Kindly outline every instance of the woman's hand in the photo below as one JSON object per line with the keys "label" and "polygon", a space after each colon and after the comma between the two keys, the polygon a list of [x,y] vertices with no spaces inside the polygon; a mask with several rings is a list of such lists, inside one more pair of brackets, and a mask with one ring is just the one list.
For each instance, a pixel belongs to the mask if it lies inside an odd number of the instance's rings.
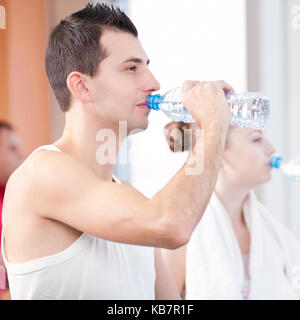
{"label": "woman's hand", "polygon": [[172,152],[180,152],[189,151],[195,143],[196,139],[196,129],[200,127],[195,123],[191,123],[177,122],[173,121],[169,123],[164,127],[164,134],[167,141],[169,147]]}

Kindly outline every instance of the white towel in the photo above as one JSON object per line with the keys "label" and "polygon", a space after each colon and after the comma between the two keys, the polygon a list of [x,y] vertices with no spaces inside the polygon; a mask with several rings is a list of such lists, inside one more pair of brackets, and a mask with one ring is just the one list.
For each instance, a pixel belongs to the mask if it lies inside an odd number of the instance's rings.
{"label": "white towel", "polygon": [[[186,264],[186,299],[243,299],[241,291],[244,279],[244,267],[241,252],[229,217],[221,202],[215,194],[213,194],[203,217],[195,229],[187,247]],[[250,234],[250,263],[249,267],[250,281],[250,291],[248,299],[300,299],[300,244],[287,228],[278,222],[257,199],[252,190],[248,196],[243,208],[243,212]]]}

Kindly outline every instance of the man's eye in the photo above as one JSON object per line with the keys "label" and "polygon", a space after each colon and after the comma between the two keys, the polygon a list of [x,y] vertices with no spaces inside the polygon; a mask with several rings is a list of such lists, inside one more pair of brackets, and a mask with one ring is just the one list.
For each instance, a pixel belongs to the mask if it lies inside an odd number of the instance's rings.
{"label": "man's eye", "polygon": [[135,66],[131,66],[126,69],[129,71],[134,71],[132,72],[136,71],[137,67]]}
{"label": "man's eye", "polygon": [[256,142],[260,142],[261,140],[261,138],[256,138],[256,139],[252,141]]}

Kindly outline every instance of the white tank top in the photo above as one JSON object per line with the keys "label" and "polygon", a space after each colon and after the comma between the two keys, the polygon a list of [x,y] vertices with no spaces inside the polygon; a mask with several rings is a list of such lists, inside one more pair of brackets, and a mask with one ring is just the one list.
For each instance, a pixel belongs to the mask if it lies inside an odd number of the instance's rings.
{"label": "white tank top", "polygon": [[[10,291],[12,299],[92,299],[117,300],[121,299],[128,300],[155,299],[155,283],[154,248],[143,246],[125,244],[109,241],[84,233],[70,246],[64,250],[56,254],[35,259],[27,262],[15,264],[7,261],[4,251],[4,240],[2,232],[2,244],[1,249],[8,276]],[[53,151],[61,151],[56,147],[52,145],[38,147],[34,152],[41,149],[45,149]],[[120,180],[113,176],[114,180],[121,184]]]}

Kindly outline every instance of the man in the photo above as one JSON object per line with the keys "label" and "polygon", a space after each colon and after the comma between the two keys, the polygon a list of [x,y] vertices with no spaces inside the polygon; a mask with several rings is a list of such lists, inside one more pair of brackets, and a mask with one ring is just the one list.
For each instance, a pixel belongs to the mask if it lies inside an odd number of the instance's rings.
{"label": "man", "polygon": [[[0,121],[0,234],[2,234],[2,209],[5,190],[6,184],[9,178],[12,173],[20,164],[20,156],[18,142],[16,134],[13,129],[11,125],[5,121]],[[8,288],[6,272],[2,258],[2,255],[0,255],[0,299],[9,299],[9,290]],[[1,238],[0,240],[0,247],[1,245]]]}
{"label": "man", "polygon": [[[197,155],[195,144],[189,160],[204,156],[205,167],[201,175],[186,175],[185,170],[190,169],[192,161],[188,162],[167,185],[150,200],[125,182],[119,183],[116,178],[112,179],[114,165],[111,161],[103,162],[105,155],[102,148],[108,141],[96,141],[105,133],[114,134],[116,143],[116,154],[120,146],[120,121],[125,121],[128,134],[134,130],[147,128],[149,111],[145,106],[146,96],[159,89],[159,84],[148,69],[149,60],[138,39],[136,28],[124,13],[105,4],[90,5],[62,21],[51,33],[46,54],[46,70],[51,85],[65,115],[65,127],[62,137],[53,144],[33,153],[13,175],[9,181],[5,200],[4,225],[5,256],[13,299],[180,299],[163,265],[159,249],[152,247],[176,248],[186,243],[204,211],[215,184],[231,115],[223,92],[233,89],[223,81],[206,83],[188,81],[184,83],[183,92],[184,103],[204,131],[205,155]],[[111,153],[112,143],[107,151]]]}

